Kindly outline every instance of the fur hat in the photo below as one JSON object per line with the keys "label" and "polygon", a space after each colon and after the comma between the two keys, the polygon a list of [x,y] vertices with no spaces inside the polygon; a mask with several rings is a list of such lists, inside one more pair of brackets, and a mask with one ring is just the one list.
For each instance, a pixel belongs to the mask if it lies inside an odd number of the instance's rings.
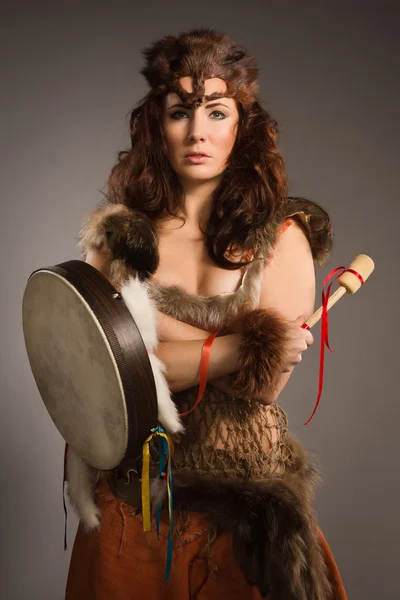
{"label": "fur hat", "polygon": [[[208,101],[222,97],[233,97],[245,107],[256,101],[259,87],[258,78],[258,67],[254,58],[250,56],[246,48],[236,42],[227,35],[207,28],[200,28],[175,36],[169,35],[155,42],[149,47],[142,51],[146,59],[146,65],[140,71],[156,94],[165,94],[173,92],[179,95],[188,107],[201,106],[203,95]],[[216,92],[210,95],[205,96],[204,81],[210,78],[219,78],[224,80],[227,86],[227,91],[222,93]],[[191,76],[193,80],[193,90],[190,94],[182,88],[179,82],[180,77]]]}

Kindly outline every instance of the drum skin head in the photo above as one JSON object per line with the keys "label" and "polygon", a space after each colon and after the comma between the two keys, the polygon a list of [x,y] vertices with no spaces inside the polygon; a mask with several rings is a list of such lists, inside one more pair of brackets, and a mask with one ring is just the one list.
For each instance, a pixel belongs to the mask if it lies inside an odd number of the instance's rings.
{"label": "drum skin head", "polygon": [[[130,425],[128,417],[126,392],[115,353],[95,312],[85,299],[68,279],[53,271],[42,269],[33,273],[28,281],[23,298],[23,329],[30,366],[42,399],[51,417],[63,438],[83,460],[96,469],[109,470],[120,464],[127,452]],[[139,449],[144,440],[139,440]]]}

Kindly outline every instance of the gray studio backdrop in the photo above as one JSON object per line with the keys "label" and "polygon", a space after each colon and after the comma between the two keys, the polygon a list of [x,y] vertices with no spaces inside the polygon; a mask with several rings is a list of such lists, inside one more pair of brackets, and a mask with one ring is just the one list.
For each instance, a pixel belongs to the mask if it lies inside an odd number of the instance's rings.
{"label": "gray studio backdrop", "polygon": [[320,408],[310,425],[304,427],[317,395],[319,360],[319,325],[313,331],[315,340],[279,400],[289,414],[290,427],[318,457],[324,469],[324,480],[315,497],[321,526],[333,550],[351,600],[393,600],[399,597],[398,438],[400,415],[398,385],[398,300],[399,212],[397,195],[399,166],[399,20],[395,2],[357,2],[246,1],[235,6],[229,1],[192,3],[180,1],[113,2],[33,1],[2,5],[1,18],[1,243],[1,469],[0,597],[5,600],[62,600],[77,521],[69,511],[68,550],[63,552],[64,521],[62,495],[63,442],[46,411],[34,383],[24,348],[21,319],[21,301],[27,278],[34,269],[78,257],[76,238],[83,215],[100,201],[102,188],[118,151],[128,144],[128,112],[147,90],[138,72],[142,64],[140,50],[158,37],[197,26],[216,27],[245,44],[258,59],[261,72],[261,98],[280,123],[282,147],[289,172],[291,193],[304,195],[322,204],[331,213],[336,240],[330,264],[317,272],[319,306],[322,279],[336,266],[347,265],[358,253],[368,253],[376,262],[376,271],[357,295],[343,298],[330,312],[330,340],[334,353],[326,352],[325,382]]}

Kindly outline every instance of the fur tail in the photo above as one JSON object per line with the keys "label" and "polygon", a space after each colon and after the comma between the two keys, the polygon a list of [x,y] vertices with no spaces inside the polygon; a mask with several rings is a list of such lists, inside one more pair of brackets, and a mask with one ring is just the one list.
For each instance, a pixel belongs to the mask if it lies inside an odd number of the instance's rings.
{"label": "fur tail", "polygon": [[149,358],[153,372],[156,389],[158,405],[158,418],[160,422],[167,431],[171,433],[183,432],[184,429],[179,417],[177,408],[171,397],[170,391],[166,379],[164,375],[166,368],[160,359],[153,353],[158,343],[158,338],[156,326],[156,310],[151,299],[149,297],[146,284],[141,282],[138,278],[130,277],[126,283],[121,287],[121,294],[126,305],[133,317],[149,353]]}
{"label": "fur tail", "polygon": [[67,491],[70,502],[78,516],[82,520],[87,531],[99,529],[101,512],[99,508],[95,505],[93,498],[93,490],[96,477],[97,471],[86,463],[68,446],[67,459]]}
{"label": "fur tail", "polygon": [[164,364],[155,354],[149,352],[149,359],[152,367],[156,388],[158,404],[158,419],[166,430],[171,433],[182,433],[184,428],[179,416],[177,408],[174,402],[172,401],[168,385],[164,375],[166,368]]}

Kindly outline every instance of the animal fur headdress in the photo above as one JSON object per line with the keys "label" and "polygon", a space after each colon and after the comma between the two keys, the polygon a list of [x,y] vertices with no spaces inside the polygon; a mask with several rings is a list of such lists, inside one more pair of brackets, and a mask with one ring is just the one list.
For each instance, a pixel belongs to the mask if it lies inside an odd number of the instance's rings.
{"label": "animal fur headdress", "polygon": [[[175,36],[169,35],[155,42],[149,47],[142,51],[146,59],[146,65],[140,71],[156,94],[165,94],[173,92],[179,95],[187,107],[195,107],[201,105],[204,97],[207,102],[221,97],[233,97],[246,108],[256,100],[259,87],[257,63],[244,46],[240,45],[227,35],[207,28],[200,28]],[[216,92],[210,95],[204,95],[204,81],[210,78],[219,78],[224,80],[227,86],[227,91],[222,93]],[[180,77],[191,76],[193,80],[193,91],[189,93],[182,88],[179,82]]]}

